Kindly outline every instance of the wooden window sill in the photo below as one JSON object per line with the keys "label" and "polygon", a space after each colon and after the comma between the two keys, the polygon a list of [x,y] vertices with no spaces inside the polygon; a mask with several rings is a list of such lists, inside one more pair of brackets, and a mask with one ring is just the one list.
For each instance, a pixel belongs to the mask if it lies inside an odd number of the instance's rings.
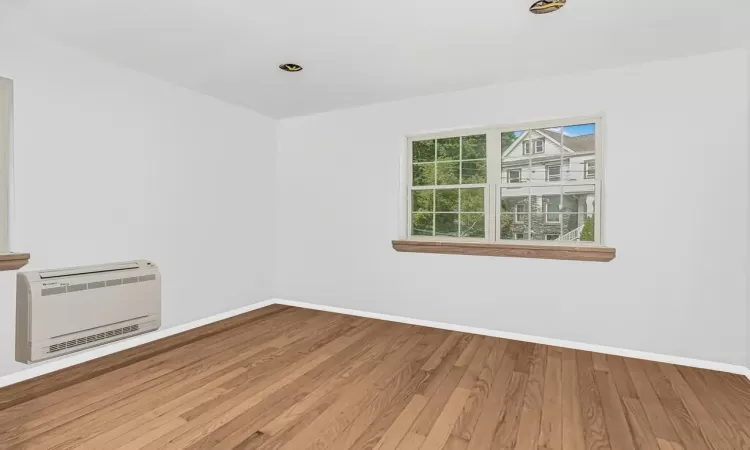
{"label": "wooden window sill", "polygon": [[0,254],[0,271],[6,271],[17,270],[23,267],[28,264],[30,257],[29,253],[6,253],[4,254]]}
{"label": "wooden window sill", "polygon": [[594,245],[545,245],[523,244],[488,243],[443,242],[408,240],[395,240],[391,242],[395,251],[404,252],[446,254],[488,256],[513,257],[547,259],[606,262],[613,260],[616,252],[614,248]]}

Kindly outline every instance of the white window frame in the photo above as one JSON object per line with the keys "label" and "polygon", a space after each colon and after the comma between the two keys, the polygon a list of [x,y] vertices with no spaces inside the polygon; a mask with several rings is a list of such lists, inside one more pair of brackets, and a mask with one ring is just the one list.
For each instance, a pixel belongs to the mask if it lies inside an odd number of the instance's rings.
{"label": "white window frame", "polygon": [[[546,146],[544,138],[537,138],[539,139],[534,139],[533,142],[534,154],[543,154],[545,151],[545,146]],[[541,146],[536,145],[538,144],[541,143]],[[539,152],[539,146],[541,149]]]}
{"label": "white window frame", "polygon": [[[528,209],[526,204],[521,203],[517,203],[514,207],[514,223],[519,224],[520,224],[524,223],[524,220],[519,220],[519,214],[528,215],[528,213],[529,209]],[[524,210],[519,213],[519,206],[522,206]]]}
{"label": "white window frame", "polygon": [[[544,202],[543,205],[543,209],[544,221],[545,223],[554,224],[558,224],[561,222],[562,208],[557,208],[561,210],[557,212],[549,212],[549,202]],[[549,216],[552,214],[557,215],[558,220],[549,220]]]}
{"label": "white window frame", "polygon": [[[584,179],[591,180],[596,179],[596,161],[594,160],[585,160],[584,163]],[[590,163],[594,163],[593,168],[593,176],[589,176],[590,171],[589,166]]]}
{"label": "white window frame", "polygon": [[532,153],[532,140],[526,140],[522,141],[523,151],[523,155],[531,155]]}
{"label": "white window frame", "polygon": [[[546,182],[557,182],[562,180],[562,164],[547,164],[545,167],[545,176]],[[552,168],[553,167],[557,167],[558,169],[558,174],[556,175],[557,179],[553,179],[555,180],[550,179],[550,168]]]}
{"label": "white window frame", "polygon": [[[525,240],[526,233],[514,233],[514,239],[517,240]],[[521,238],[518,237],[520,234]]]}
{"label": "white window frame", "polygon": [[[507,182],[510,183],[521,183],[522,179],[522,169],[518,168],[514,168],[516,169],[507,169]],[[518,181],[511,181],[511,172],[517,172],[518,174],[517,178],[515,179]]]}
{"label": "white window frame", "polygon": [[[501,221],[500,207],[502,188],[538,188],[554,186],[560,186],[562,192],[566,187],[583,186],[594,186],[594,194],[595,242],[576,242],[576,245],[605,245],[606,237],[604,230],[604,213],[606,206],[602,200],[604,196],[604,152],[603,144],[606,131],[604,115],[597,115],[554,120],[477,128],[462,129],[410,135],[405,138],[405,149],[401,157],[402,182],[401,187],[399,223],[399,239],[422,241],[440,241],[512,243],[515,239],[502,239],[500,235]],[[430,139],[476,135],[486,134],[487,184],[439,186],[442,188],[465,188],[480,187],[485,188],[485,238],[476,238],[441,236],[411,236],[412,142]],[[595,124],[595,179],[562,180],[565,156],[561,154],[560,169],[561,181],[530,181],[518,183],[508,183],[503,180],[503,173],[501,141],[502,133],[529,130],[556,128],[584,124]],[[535,240],[534,244],[547,245],[559,245],[556,241]],[[430,186],[423,188],[434,189]]]}
{"label": "white window frame", "polygon": [[[548,242],[555,241],[560,238],[561,235],[559,234],[545,234],[545,242]],[[549,239],[550,236],[554,236],[556,238],[554,239]]]}
{"label": "white window frame", "polygon": [[12,153],[13,139],[13,84],[12,80],[0,77],[0,253],[9,253],[9,205],[11,181],[12,174],[10,169],[11,165],[10,162]]}

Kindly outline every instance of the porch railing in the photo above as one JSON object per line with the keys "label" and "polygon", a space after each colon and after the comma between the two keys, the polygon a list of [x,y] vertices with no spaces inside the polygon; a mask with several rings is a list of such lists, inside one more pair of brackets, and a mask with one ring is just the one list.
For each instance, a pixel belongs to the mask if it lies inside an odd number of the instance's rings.
{"label": "porch railing", "polygon": [[572,241],[576,241],[580,240],[581,233],[583,229],[583,225],[563,235],[559,238],[558,237],[557,241],[565,242]]}

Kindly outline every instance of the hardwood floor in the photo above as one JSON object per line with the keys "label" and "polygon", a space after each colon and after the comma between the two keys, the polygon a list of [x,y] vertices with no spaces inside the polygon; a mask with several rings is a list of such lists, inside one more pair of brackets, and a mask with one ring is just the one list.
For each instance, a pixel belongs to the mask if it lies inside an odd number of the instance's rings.
{"label": "hardwood floor", "polygon": [[143,354],[131,351],[124,364],[97,362],[95,377],[83,380],[81,367],[57,391],[44,390],[39,381],[0,390],[0,396],[9,396],[0,415],[0,449],[272,449],[276,450],[343,449],[405,450],[416,449],[475,450],[484,449],[564,450],[595,449],[629,450],[750,449],[750,382],[743,376],[381,321],[295,308],[273,306],[202,333],[200,339],[184,338]]}

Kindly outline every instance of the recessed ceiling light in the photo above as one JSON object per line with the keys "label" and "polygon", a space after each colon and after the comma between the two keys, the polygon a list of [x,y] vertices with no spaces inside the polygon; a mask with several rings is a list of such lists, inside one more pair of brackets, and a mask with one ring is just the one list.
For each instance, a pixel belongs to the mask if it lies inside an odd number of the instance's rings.
{"label": "recessed ceiling light", "polygon": [[303,70],[303,67],[297,64],[293,63],[284,63],[279,66],[280,69],[287,72],[299,72]]}
{"label": "recessed ceiling light", "polygon": [[553,12],[558,10],[566,4],[566,0],[538,0],[530,7],[530,11],[535,14],[545,14]]}

